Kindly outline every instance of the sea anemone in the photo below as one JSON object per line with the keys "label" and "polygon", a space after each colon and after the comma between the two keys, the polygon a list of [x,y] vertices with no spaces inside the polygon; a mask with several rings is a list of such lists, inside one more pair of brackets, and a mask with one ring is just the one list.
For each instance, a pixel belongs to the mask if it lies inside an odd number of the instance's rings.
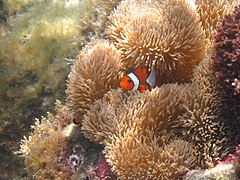
{"label": "sea anemone", "polygon": [[191,167],[195,164],[195,159],[194,155],[193,146],[189,143],[185,141],[178,139],[174,139],[170,141],[165,137],[161,137],[155,134],[150,131],[144,135],[137,133],[138,129],[130,129],[129,131],[114,140],[110,145],[106,146],[106,156],[109,163],[112,167],[113,172],[121,179],[174,179],[178,178],[189,170],[187,169]]}
{"label": "sea anemone", "polygon": [[107,31],[111,41],[113,42],[117,49],[121,50],[123,58],[122,61],[122,68],[125,70],[134,69],[141,65],[145,65],[151,68],[157,69],[162,74],[164,74],[168,77],[165,81],[177,82],[188,81],[190,80],[192,68],[199,63],[203,57],[205,47],[204,34],[201,27],[196,9],[196,7],[185,0],[153,1],[149,2],[132,0],[125,0],[127,1],[122,1],[115,11],[110,16],[110,24]]}
{"label": "sea anemone", "polygon": [[140,123],[142,128],[149,128],[159,133],[164,130],[170,130],[176,123],[177,116],[182,113],[183,113],[183,109],[181,105],[186,97],[185,90],[185,86],[174,84],[169,85],[163,85],[159,88],[156,88],[151,91],[147,91],[143,94],[132,92],[124,93],[121,89],[113,90],[109,91],[101,100],[97,100],[90,108],[85,115],[82,121],[82,128],[84,135],[92,141],[102,144],[111,143],[111,138],[114,134],[119,133],[120,129],[123,133],[130,128],[134,128],[137,122]]}
{"label": "sea anemone", "polygon": [[121,58],[119,53],[112,44],[107,41],[101,40],[96,40],[85,47],[81,52],[77,60],[72,68],[68,78],[67,85],[67,95],[68,105],[73,112],[75,117],[80,117],[89,109],[91,104],[96,100],[102,98],[104,94],[108,91],[113,88],[117,88],[119,83],[119,72],[120,60]]}
{"label": "sea anemone", "polygon": [[[107,160],[112,167],[113,172],[119,177],[124,179],[129,178],[141,178],[145,179],[156,178],[176,178],[183,174],[191,167],[195,164],[195,158],[192,144],[180,139],[175,139],[174,128],[178,124],[177,119],[178,115],[184,112],[182,105],[185,99],[186,101],[185,86],[176,84],[168,84],[144,93],[130,92],[126,93],[119,89],[108,91],[101,100],[97,100],[90,108],[84,116],[82,123],[82,130],[86,137],[95,142],[105,145],[104,153],[106,154]],[[169,140],[173,138],[173,142]]]}
{"label": "sea anemone", "polygon": [[86,137],[92,141],[98,143],[102,144],[106,144],[106,142],[110,142],[111,136],[117,132],[117,127],[119,123],[119,116],[120,114],[123,110],[126,99],[127,100],[128,96],[120,89],[113,89],[106,93],[103,98],[94,102],[92,106],[90,106],[90,108],[86,113],[83,118],[81,123],[82,125],[82,130],[85,136]]}
{"label": "sea anemone", "polygon": [[186,112],[180,116],[180,123],[182,123],[183,128],[182,133],[184,137],[194,143],[196,148],[198,164],[205,168],[212,167],[219,159],[223,153],[223,148],[226,144],[231,136],[226,133],[226,127],[223,123],[221,116],[222,114],[220,113],[223,108],[222,104],[224,99],[222,98],[219,84],[213,73],[212,68],[212,63],[210,55],[206,55],[204,59],[198,66],[195,70],[193,76],[191,85],[187,91],[188,100],[184,102],[183,106],[186,108]]}
{"label": "sea anemone", "polygon": [[217,26],[221,23],[221,19],[226,15],[233,11],[234,10],[234,6],[235,6],[240,3],[236,1],[222,0],[196,0],[197,8],[198,6],[197,10],[200,16],[201,23],[207,38],[212,39],[213,39],[214,31],[215,31]]}

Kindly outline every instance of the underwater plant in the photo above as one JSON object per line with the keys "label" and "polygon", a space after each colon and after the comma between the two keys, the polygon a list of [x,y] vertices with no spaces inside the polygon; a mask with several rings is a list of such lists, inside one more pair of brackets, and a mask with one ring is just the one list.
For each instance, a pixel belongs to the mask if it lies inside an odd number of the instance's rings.
{"label": "underwater plant", "polygon": [[[80,36],[76,38],[78,42],[82,46],[83,46],[89,42],[99,38],[106,38],[105,30],[107,22],[107,18],[114,7],[116,7],[119,1],[117,0],[85,0],[80,3],[81,10],[87,9],[87,11],[83,16],[83,18],[80,18],[78,21],[77,27],[79,31],[80,31],[82,36]],[[82,7],[81,5],[82,3],[83,5]]]}
{"label": "underwater plant", "polygon": [[32,5],[32,4],[38,2],[35,0],[6,0],[4,1],[3,2],[3,9],[6,11],[7,15],[12,15],[18,13],[22,11],[28,7]]}
{"label": "underwater plant", "polygon": [[0,158],[4,165],[0,170],[1,177],[5,179],[13,179],[21,171],[23,171],[23,161],[18,158],[12,153],[19,148],[19,139],[24,134],[30,131],[30,126],[34,121],[34,117],[39,117],[47,112],[53,110],[52,106],[57,99],[64,100],[64,92],[66,85],[61,82],[66,79],[70,69],[63,59],[66,53],[71,54],[76,48],[71,45],[74,41],[74,36],[77,36],[78,32],[74,25],[73,16],[68,16],[72,7],[66,8],[63,3],[52,3],[40,2],[25,8],[13,16],[6,16],[7,20],[3,25],[5,31],[0,39],[0,80],[1,84],[0,91],[0,117],[1,121],[0,126],[0,132],[1,142],[0,147],[4,153]]}

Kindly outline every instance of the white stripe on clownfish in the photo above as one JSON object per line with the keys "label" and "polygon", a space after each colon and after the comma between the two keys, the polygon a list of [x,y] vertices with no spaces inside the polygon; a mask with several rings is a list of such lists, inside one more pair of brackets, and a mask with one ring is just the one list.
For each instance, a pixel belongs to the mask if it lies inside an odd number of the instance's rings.
{"label": "white stripe on clownfish", "polygon": [[127,75],[133,82],[134,84],[133,90],[136,90],[134,91],[138,90],[140,83],[140,81],[136,75],[132,72]]}

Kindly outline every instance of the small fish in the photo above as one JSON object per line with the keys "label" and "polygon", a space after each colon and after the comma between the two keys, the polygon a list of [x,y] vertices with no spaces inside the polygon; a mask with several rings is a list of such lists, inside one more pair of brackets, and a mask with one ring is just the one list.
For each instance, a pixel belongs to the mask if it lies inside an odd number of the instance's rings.
{"label": "small fish", "polygon": [[77,125],[79,125],[81,123],[81,119],[79,118],[73,118],[73,123]]}
{"label": "small fish", "polygon": [[150,70],[146,66],[142,66],[137,68],[132,72],[131,72],[123,77],[120,83],[120,87],[124,90],[137,90],[141,93],[143,93],[145,90],[154,88],[159,82],[160,81],[160,77],[156,72],[154,69]]}

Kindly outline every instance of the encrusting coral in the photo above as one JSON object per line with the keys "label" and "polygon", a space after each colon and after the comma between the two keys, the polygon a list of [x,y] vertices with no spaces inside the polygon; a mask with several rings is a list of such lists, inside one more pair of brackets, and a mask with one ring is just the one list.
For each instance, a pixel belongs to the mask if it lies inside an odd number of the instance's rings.
{"label": "encrusting coral", "polygon": [[185,0],[155,1],[146,2],[142,0],[138,1],[134,0],[125,0],[127,1],[122,1],[115,11],[109,16],[110,24],[107,31],[111,41],[113,42],[117,49],[121,50],[123,58],[122,61],[122,68],[128,71],[142,65],[157,69],[162,75],[167,76],[165,80],[162,76],[162,81],[177,82],[186,82],[190,80],[192,68],[200,62],[203,57],[205,47],[204,34],[201,27],[196,10],[196,7]]}
{"label": "encrusting coral", "polygon": [[[240,121],[240,39],[240,30],[239,32],[240,26],[240,5],[237,6],[232,14],[224,17],[221,24],[218,28],[214,38],[215,42],[215,47],[214,45],[215,53],[213,56],[214,66],[214,71],[217,78],[221,84],[225,100],[226,112],[226,118],[230,120],[230,124],[234,126],[236,134],[239,134]],[[238,143],[240,143],[239,139]],[[237,137],[239,138],[239,135]]]}
{"label": "encrusting coral", "polygon": [[79,117],[86,113],[92,103],[96,100],[102,98],[104,94],[112,88],[118,87],[120,71],[119,70],[121,57],[119,53],[114,46],[107,41],[99,41],[93,42],[85,47],[81,52],[78,58],[69,75],[68,86],[67,90],[69,107],[73,110],[74,116]]}

